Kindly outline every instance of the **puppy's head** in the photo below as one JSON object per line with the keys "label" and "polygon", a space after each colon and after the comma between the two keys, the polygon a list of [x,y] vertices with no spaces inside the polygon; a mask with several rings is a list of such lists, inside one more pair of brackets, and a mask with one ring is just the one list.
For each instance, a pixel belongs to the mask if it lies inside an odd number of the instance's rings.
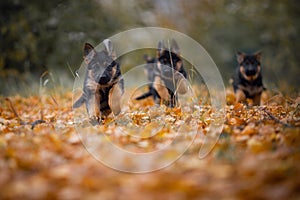
{"label": "puppy's head", "polygon": [[90,44],[89,43],[85,43],[83,51],[84,56],[84,60],[87,65],[88,70],[91,70],[92,75],[93,73],[94,80],[100,84],[107,84],[112,78],[115,75],[116,71],[116,62],[114,61],[115,55],[112,44],[110,40],[104,40],[105,49],[104,50],[99,52],[95,50],[95,48]]}
{"label": "puppy's head", "polygon": [[237,55],[237,60],[239,64],[239,70],[241,74],[243,77],[244,78],[249,81],[253,81],[257,79],[261,72],[261,52],[258,52],[254,54],[247,54],[240,52],[238,52]]}
{"label": "puppy's head", "polygon": [[172,39],[170,48],[166,48],[163,43],[164,42],[159,42],[158,47],[158,57],[157,62],[158,68],[164,76],[165,76],[169,77],[173,75],[174,71],[174,70],[179,71],[183,66],[182,61],[180,57],[180,53],[178,45],[176,41]]}

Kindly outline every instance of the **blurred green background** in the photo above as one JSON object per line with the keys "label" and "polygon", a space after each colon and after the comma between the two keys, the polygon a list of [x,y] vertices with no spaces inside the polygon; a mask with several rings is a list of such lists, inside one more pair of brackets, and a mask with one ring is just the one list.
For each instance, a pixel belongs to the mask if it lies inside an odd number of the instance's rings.
{"label": "blurred green background", "polygon": [[237,64],[235,60],[235,52],[239,50],[250,53],[259,50],[263,51],[263,71],[266,86],[270,89],[285,92],[293,92],[298,91],[300,80],[300,53],[299,31],[300,8],[296,0],[259,0],[251,1],[229,0],[199,0],[195,1],[173,0],[77,0],[54,0],[50,1],[30,0],[0,0],[0,44],[1,48],[0,59],[0,94],[7,95],[16,93],[29,94],[37,90],[41,74],[47,70],[51,70],[59,85],[72,88],[73,80],[72,72],[79,68],[82,61],[82,47],[85,41],[96,45],[108,37],[125,30],[138,27],[153,26],[165,27],[179,31],[188,35],[200,43],[207,51],[216,63],[224,79],[224,84],[229,85],[229,80]]}

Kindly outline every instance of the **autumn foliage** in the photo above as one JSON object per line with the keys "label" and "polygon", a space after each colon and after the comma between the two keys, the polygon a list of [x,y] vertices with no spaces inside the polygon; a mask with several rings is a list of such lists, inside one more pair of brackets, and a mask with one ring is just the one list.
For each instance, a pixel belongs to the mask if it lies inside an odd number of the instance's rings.
{"label": "autumn foliage", "polygon": [[[254,107],[248,107],[242,104],[228,105],[226,109],[226,115],[225,124],[221,135],[212,152],[203,159],[198,159],[198,152],[203,142],[203,135],[198,134],[192,145],[184,155],[172,165],[166,168],[155,172],[136,175],[119,172],[109,168],[94,159],[85,149],[74,127],[73,112],[71,108],[72,98],[72,93],[64,93],[59,95],[43,97],[33,96],[25,98],[20,96],[16,96],[0,99],[0,199],[175,199],[197,199],[201,198],[218,199],[298,199],[300,195],[300,127],[300,113],[299,109],[300,97],[292,98],[280,94],[272,96],[264,106]],[[111,118],[97,128],[106,134],[119,145],[135,151],[150,151],[167,142],[172,134],[167,125],[154,137],[150,140],[140,139],[119,135],[114,132],[115,128]],[[146,108],[153,105],[149,99],[129,108],[128,115],[132,120],[132,126],[143,126],[150,124],[151,118],[158,114]],[[175,124],[183,118],[183,114],[179,108],[164,109],[167,124]],[[209,123],[209,106],[203,106],[205,117],[198,117],[199,129],[205,129]],[[142,111],[137,110],[139,106],[147,107]],[[147,129],[143,134],[148,135]]]}

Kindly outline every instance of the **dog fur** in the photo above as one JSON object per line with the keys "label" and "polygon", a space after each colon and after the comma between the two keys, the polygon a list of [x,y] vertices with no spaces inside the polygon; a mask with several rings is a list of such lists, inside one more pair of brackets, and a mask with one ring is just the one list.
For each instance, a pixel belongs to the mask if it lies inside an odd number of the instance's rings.
{"label": "dog fur", "polygon": [[136,98],[136,100],[140,100],[152,96],[156,103],[162,103],[170,107],[176,107],[178,99],[178,94],[185,94],[187,91],[187,84],[186,80],[187,74],[184,68],[182,60],[180,56],[180,50],[176,41],[172,39],[171,43],[170,48],[166,48],[163,42],[161,41],[158,43],[157,56],[156,58],[152,58],[148,56],[145,56],[146,62],[147,62],[145,71],[148,79],[150,83],[148,87],[149,91]]}
{"label": "dog fur", "polygon": [[73,104],[73,108],[77,108],[84,104],[86,105],[86,108],[91,124],[95,125],[99,123],[104,119],[112,112],[116,115],[120,113],[121,109],[120,104],[120,100],[124,90],[124,82],[122,78],[119,64],[115,60],[116,58],[112,43],[110,40],[107,39],[103,41],[105,49],[101,51],[96,51],[94,47],[90,43],[85,43],[83,51],[84,55],[84,59],[86,66],[86,73],[84,82],[83,87],[83,93],[79,99]]}
{"label": "dog fur", "polygon": [[261,51],[253,54],[246,54],[242,52],[238,52],[236,56],[238,63],[233,80],[233,86],[236,97],[236,103],[241,102],[246,103],[246,99],[250,99],[253,101],[253,105],[261,105],[261,97],[262,93],[265,89],[263,82],[261,62]]}

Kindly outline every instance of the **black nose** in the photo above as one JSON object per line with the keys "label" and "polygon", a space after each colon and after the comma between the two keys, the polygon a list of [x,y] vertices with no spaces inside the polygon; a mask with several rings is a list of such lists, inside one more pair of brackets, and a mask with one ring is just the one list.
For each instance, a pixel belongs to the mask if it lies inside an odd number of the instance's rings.
{"label": "black nose", "polygon": [[256,69],[247,69],[246,72],[247,77],[248,76],[252,76],[256,74]]}
{"label": "black nose", "polygon": [[101,76],[99,80],[99,84],[105,84],[109,82],[110,80],[110,78],[108,76],[104,75],[102,76]]}

